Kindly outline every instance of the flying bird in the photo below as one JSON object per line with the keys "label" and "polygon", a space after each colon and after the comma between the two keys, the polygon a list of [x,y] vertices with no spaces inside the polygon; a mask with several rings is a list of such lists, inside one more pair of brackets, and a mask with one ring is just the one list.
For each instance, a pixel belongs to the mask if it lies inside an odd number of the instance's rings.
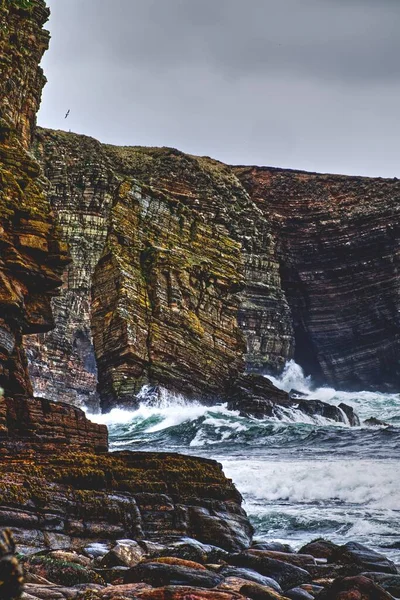
{"label": "flying bird", "polygon": [[70,110],[69,108],[65,116],[65,119],[69,116],[70,112]]}

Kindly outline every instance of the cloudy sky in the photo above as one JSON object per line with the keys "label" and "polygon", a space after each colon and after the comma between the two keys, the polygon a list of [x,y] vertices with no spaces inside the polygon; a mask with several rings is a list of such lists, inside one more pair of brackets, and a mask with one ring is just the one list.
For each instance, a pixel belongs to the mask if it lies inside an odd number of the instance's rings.
{"label": "cloudy sky", "polygon": [[[124,145],[172,146],[194,154],[208,155],[233,164],[259,164],[329,172],[400,177],[400,0],[47,0],[53,12],[48,25],[52,35],[51,47],[43,62],[48,80],[39,117],[39,125],[85,133],[105,142]],[[63,116],[69,108],[70,115],[66,121]]]}

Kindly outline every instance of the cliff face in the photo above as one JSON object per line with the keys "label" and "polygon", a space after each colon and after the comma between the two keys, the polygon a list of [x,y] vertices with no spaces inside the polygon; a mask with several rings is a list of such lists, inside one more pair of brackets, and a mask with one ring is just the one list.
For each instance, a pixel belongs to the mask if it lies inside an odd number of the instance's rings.
{"label": "cliff face", "polygon": [[[43,82],[43,75],[37,65],[48,43],[48,37],[41,28],[48,15],[43,2],[35,2],[32,10],[26,13],[24,18],[25,28],[20,27],[21,12],[10,3],[1,2],[0,7],[0,51],[2,72],[0,94],[0,254],[0,385],[8,395],[28,395],[32,392],[27,372],[26,361],[22,346],[22,335],[36,331],[47,331],[52,327],[53,321],[49,302],[61,282],[60,277],[62,270],[68,259],[65,247],[59,241],[49,202],[43,192],[39,166],[27,152]],[[25,60],[26,49],[32,46],[32,54]]]}
{"label": "cliff face", "polygon": [[35,151],[49,182],[47,192],[59,225],[60,235],[69,248],[72,260],[64,273],[60,297],[55,298],[52,303],[55,328],[48,333],[27,338],[26,344],[30,367],[30,374],[36,394],[55,400],[61,397],[75,406],[98,407],[97,380],[97,367],[93,346],[91,328],[91,287],[95,268],[102,254],[107,235],[111,206],[118,183],[102,147],[98,142],[82,136],[38,131],[35,142]]}
{"label": "cliff face", "polygon": [[337,387],[363,389],[373,388],[398,390],[400,386],[400,296],[399,278],[400,258],[399,244],[400,230],[400,181],[316,174],[266,168],[244,168],[234,170],[255,202],[271,224],[277,244],[282,286],[291,309],[296,344],[295,359],[320,381]]}
{"label": "cliff face", "polygon": [[57,329],[29,341],[30,370],[36,391],[51,398],[62,392],[74,404],[96,402],[95,384],[97,380],[103,408],[132,401],[143,384],[162,384],[171,389],[202,398],[223,397],[225,389],[242,369],[243,343],[247,348],[244,357],[248,370],[278,374],[287,360],[294,358],[320,382],[344,388],[398,387],[399,330],[398,325],[398,230],[397,201],[400,186],[396,181],[319,175],[264,168],[229,167],[211,159],[190,156],[171,149],[121,148],[102,145],[87,137],[39,129],[35,149],[50,182],[50,198],[66,242],[70,245],[73,261],[64,280],[62,295],[53,301]]}
{"label": "cliff face", "polygon": [[247,363],[254,368],[266,368],[278,372],[293,354],[293,334],[289,308],[281,287],[275,240],[268,222],[254,204],[230,168],[212,159],[189,156],[171,149],[119,148],[101,145],[89,137],[39,129],[34,150],[50,182],[49,196],[65,240],[70,246],[73,261],[65,278],[61,297],[53,301],[56,330],[27,341],[31,375],[36,391],[53,399],[60,391],[75,404],[95,402],[94,382],[98,370],[99,390],[104,408],[131,401],[144,384],[162,384],[171,389],[205,399],[223,396],[226,388],[242,369],[246,339],[248,348]]}
{"label": "cliff face", "polygon": [[29,152],[36,112],[39,104],[44,78],[38,64],[48,44],[48,35],[42,28],[49,12],[41,0],[34,0],[28,10],[21,9],[17,2],[0,2],[0,54],[1,66],[0,89],[0,387],[5,391],[0,396],[0,454],[15,445],[17,439],[30,439],[31,444],[50,441],[54,444],[69,443],[104,450],[108,447],[106,428],[89,423],[81,412],[68,405],[56,405],[32,398],[32,391],[22,339],[25,334],[49,331],[54,325],[50,302],[61,284],[61,273],[70,260],[65,243],[61,242],[50,204],[45,193],[39,165]]}

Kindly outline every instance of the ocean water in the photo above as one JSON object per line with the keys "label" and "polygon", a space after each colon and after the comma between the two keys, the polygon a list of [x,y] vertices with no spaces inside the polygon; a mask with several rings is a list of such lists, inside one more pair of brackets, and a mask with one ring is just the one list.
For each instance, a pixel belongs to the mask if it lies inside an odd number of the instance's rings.
{"label": "ocean water", "polygon": [[213,458],[221,462],[228,477],[232,479],[243,496],[245,508],[256,530],[256,538],[289,542],[296,550],[309,541],[322,536],[340,543],[352,540],[366,544],[400,562],[400,394],[339,392],[331,388],[315,388],[311,379],[305,377],[300,367],[291,361],[279,379],[271,378],[274,384],[284,390],[296,389],[312,397],[337,405],[342,402],[351,405],[363,421],[371,417],[379,418],[386,425],[353,428],[318,417],[299,416],[286,409],[279,418],[260,420],[242,417],[222,405],[207,407],[195,402],[188,403],[183,397],[163,391],[160,397],[152,395],[151,390],[144,388],[139,409],[132,411],[117,409],[106,415],[90,415],[91,419],[109,425],[111,450],[172,451]]}

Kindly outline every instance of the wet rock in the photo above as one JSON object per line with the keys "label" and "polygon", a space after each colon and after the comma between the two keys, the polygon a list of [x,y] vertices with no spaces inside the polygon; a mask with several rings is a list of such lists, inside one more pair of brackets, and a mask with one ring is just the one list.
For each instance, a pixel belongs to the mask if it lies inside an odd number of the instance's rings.
{"label": "wet rock", "polygon": [[148,583],[154,587],[160,587],[170,585],[185,585],[212,588],[220,584],[223,580],[222,576],[211,571],[195,569],[176,565],[171,565],[159,563],[152,563],[142,563],[130,569],[124,576],[124,583],[132,583],[143,582]]}
{"label": "wet rock", "polygon": [[269,550],[259,550],[251,548],[246,552],[253,554],[257,556],[268,557],[274,559],[297,566],[304,568],[306,568],[311,565],[315,565],[316,563],[315,558],[309,554],[291,553],[287,553]]}
{"label": "wet rock", "polygon": [[241,587],[240,593],[252,600],[283,600],[286,596],[280,594],[273,589],[267,586],[263,586],[259,584],[255,583],[249,583]]}
{"label": "wet rock", "polygon": [[338,406],[345,414],[349,422],[349,426],[355,427],[360,426],[360,420],[358,416],[352,407],[344,403],[340,403]]}
{"label": "wet rock", "polygon": [[299,551],[299,553],[304,554],[310,554],[316,558],[320,558],[329,559],[334,552],[338,550],[339,546],[330,541],[320,538],[309,543],[303,546]]}
{"label": "wet rock", "polygon": [[371,572],[362,573],[362,575],[370,579],[396,598],[400,598],[400,574],[390,574]]}
{"label": "wet rock", "polygon": [[314,599],[314,595],[309,593],[309,592],[304,589],[300,587],[295,587],[297,588],[292,588],[292,589],[285,592],[285,596],[291,599],[292,600],[312,600]]}
{"label": "wet rock", "polygon": [[286,553],[293,553],[294,551],[292,547],[288,544],[283,543],[276,541],[254,541],[252,545],[251,544],[251,549],[262,550],[274,551]]}
{"label": "wet rock", "polygon": [[269,577],[264,576],[254,570],[250,569],[236,567],[224,566],[218,572],[225,577],[235,577],[240,578],[257,583],[261,585],[270,587],[274,589],[279,593],[283,591],[282,590],[278,582],[273,579]]}
{"label": "wet rock", "polygon": [[94,568],[95,572],[107,583],[122,582],[125,574],[129,567],[123,566],[117,566],[110,568]]}
{"label": "wet rock", "polygon": [[183,538],[183,539],[164,548],[161,553],[164,556],[172,556],[204,564],[210,562],[218,562],[226,560],[229,555],[229,553],[221,548],[211,545],[202,543],[197,540],[190,538]]}
{"label": "wet rock", "polygon": [[108,554],[103,557],[100,564],[101,566],[111,568],[109,567],[121,566],[132,567],[140,562],[145,555],[145,552],[138,542],[131,540],[119,540],[116,546],[113,547]]}
{"label": "wet rock", "polygon": [[303,584],[298,588],[304,590],[314,597],[321,591],[325,588],[324,587],[320,585],[312,584]]}
{"label": "wet rock", "polygon": [[187,586],[167,586],[160,588],[151,590],[147,589],[136,593],[136,597],[140,600],[244,600],[243,596],[235,592],[222,591],[218,590],[204,589]]}
{"label": "wet rock", "polygon": [[314,399],[293,399],[285,392],[276,388],[268,378],[255,374],[246,374],[240,376],[232,385],[229,391],[228,409],[237,410],[243,416],[258,418],[273,417],[281,418],[289,412],[294,413],[299,412],[314,418],[320,417],[354,426],[360,423],[352,408],[344,404],[339,407]]}
{"label": "wet rock", "polygon": [[90,568],[92,562],[89,558],[79,554],[73,551],[57,550],[52,550],[54,551],[36,553],[35,557],[43,556],[49,559],[52,559],[56,561],[60,561],[78,564],[79,566]]}
{"label": "wet rock", "polygon": [[[137,583],[135,584],[128,584],[114,585],[106,588],[102,590],[98,590],[95,595],[93,599],[94,600],[98,598],[102,600],[119,600],[121,599],[134,600],[139,597],[141,593],[148,590],[152,590],[151,586],[147,584],[143,583]],[[78,598],[80,600],[92,600],[92,597],[87,598],[84,594]]]}
{"label": "wet rock", "polygon": [[372,417],[363,421],[364,425],[372,427],[391,427],[391,425],[374,417]]}
{"label": "wet rock", "polygon": [[397,569],[394,563],[386,557],[363,545],[355,542],[349,542],[344,545],[339,547],[337,551],[331,556],[330,561],[333,562],[338,562],[346,564],[354,564],[366,571],[398,574]]}
{"label": "wet rock", "polygon": [[355,576],[357,577],[340,578],[335,580],[330,587],[326,588],[317,596],[318,600],[393,600],[393,597],[381,587],[377,585],[369,578],[361,576]]}
{"label": "wet rock", "polygon": [[160,557],[158,558],[153,558],[143,561],[145,563],[157,563],[169,565],[173,565],[185,567],[205,571],[207,570],[205,566],[199,563],[192,561],[182,559],[175,557]]}
{"label": "wet rock", "polygon": [[64,586],[72,587],[82,583],[91,583],[105,585],[105,581],[92,569],[70,561],[53,558],[49,556],[36,556],[29,557],[24,563],[24,568],[29,572],[40,576],[51,582]]}
{"label": "wet rock", "polygon": [[301,568],[285,562],[270,558],[269,556],[264,556],[262,551],[258,551],[257,554],[254,552],[244,552],[239,554],[231,555],[229,559],[230,564],[241,567],[249,568],[275,580],[280,584],[283,590],[289,589],[311,581],[311,577],[308,571]]}

